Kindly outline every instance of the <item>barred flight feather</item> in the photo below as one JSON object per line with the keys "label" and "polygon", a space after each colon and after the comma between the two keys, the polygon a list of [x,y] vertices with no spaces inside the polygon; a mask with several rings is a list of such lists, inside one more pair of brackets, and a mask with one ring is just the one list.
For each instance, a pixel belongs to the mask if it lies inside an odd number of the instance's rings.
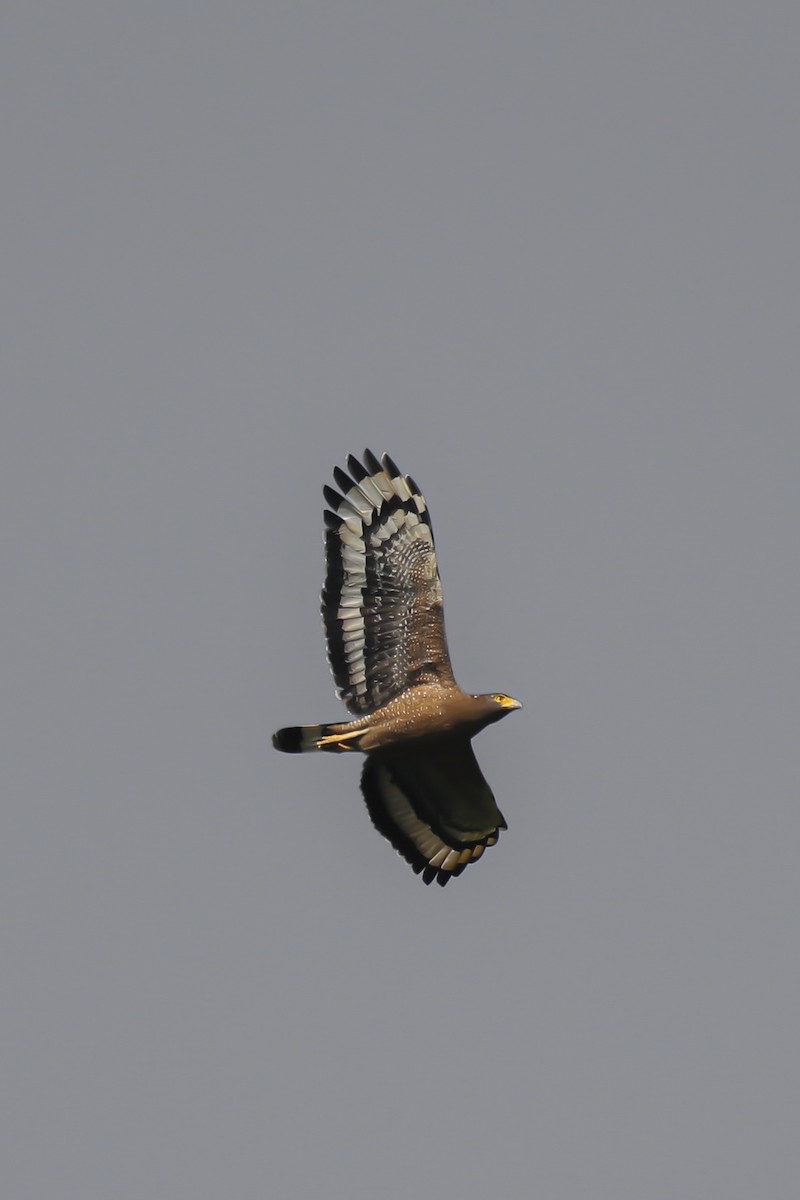
{"label": "barred flight feather", "polygon": [[402,476],[394,461],[385,454],[381,463],[371,451],[365,451],[363,464],[348,455],[349,475],[338,466],[333,473],[339,491],[326,484],[323,489],[328,508],[325,512],[327,574],[322,596],[322,613],[327,639],[330,665],[341,698],[355,714],[373,711],[412,685],[434,678],[450,683],[452,679],[442,613],[442,598],[432,532],[424,498],[409,477]]}
{"label": "barred flight feather", "polygon": [[[362,790],[373,825],[428,884],[436,880],[442,887],[452,878],[461,874],[467,865],[478,860],[486,847],[495,843],[506,823],[492,802],[493,811],[486,809],[493,826],[481,832],[474,830],[460,834],[440,827],[432,814],[436,794],[429,794],[424,786],[415,786],[413,764],[409,773],[407,761],[401,773],[397,755],[377,755],[367,759],[362,776]],[[481,783],[486,787],[473,756],[474,768]]]}

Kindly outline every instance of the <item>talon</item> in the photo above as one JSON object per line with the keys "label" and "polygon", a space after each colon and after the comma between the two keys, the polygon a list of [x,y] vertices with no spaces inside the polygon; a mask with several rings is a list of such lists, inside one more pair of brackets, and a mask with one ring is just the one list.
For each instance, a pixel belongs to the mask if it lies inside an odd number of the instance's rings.
{"label": "talon", "polygon": [[348,733],[327,735],[319,739],[316,744],[318,749],[323,749],[330,746],[340,751],[350,750],[356,748],[348,744],[351,739],[361,737],[362,730],[356,730]]}

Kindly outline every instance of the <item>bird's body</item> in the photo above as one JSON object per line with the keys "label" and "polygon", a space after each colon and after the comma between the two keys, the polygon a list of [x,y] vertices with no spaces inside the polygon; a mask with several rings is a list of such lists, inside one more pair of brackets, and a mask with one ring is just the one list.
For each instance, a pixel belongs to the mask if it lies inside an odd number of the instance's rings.
{"label": "bird's body", "polygon": [[[347,722],[282,730],[276,734],[276,747],[287,752],[303,752],[311,750],[338,752],[354,750],[366,753],[399,746],[422,745],[444,738],[466,734],[473,736],[484,727],[519,705],[515,702],[499,707],[494,697],[474,696],[463,692],[455,686],[446,690],[427,683],[402,693],[368,715]],[[290,735],[296,730],[302,731],[302,742],[292,747]]]}
{"label": "bird's body", "polygon": [[521,704],[501,693],[474,695],[461,691],[453,676],[445,637],[440,584],[430,521],[423,497],[411,477],[402,476],[388,455],[380,462],[366,450],[363,465],[349,455],[349,476],[338,467],[333,474],[341,493],[326,487],[326,542],[327,574],[321,600],[331,669],[342,699],[355,715],[351,721],[320,726],[298,726],[281,729],[272,737],[275,747],[289,753],[359,751],[368,755],[361,786],[374,824],[426,881],[444,884],[495,842],[506,824],[472,754],[471,737]]}

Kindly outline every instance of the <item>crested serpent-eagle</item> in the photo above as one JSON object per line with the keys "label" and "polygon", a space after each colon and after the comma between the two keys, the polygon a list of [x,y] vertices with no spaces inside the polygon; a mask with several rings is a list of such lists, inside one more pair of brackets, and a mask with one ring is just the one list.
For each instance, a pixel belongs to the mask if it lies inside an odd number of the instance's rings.
{"label": "crested serpent-eagle", "polygon": [[355,719],[340,723],[282,728],[273,735],[274,747],[288,753],[360,751],[366,755],[361,787],[373,823],[425,881],[445,884],[496,842],[506,823],[474,757],[470,739],[483,728],[522,706],[502,693],[475,695],[463,692],[454,680],[445,636],[441,589],[430,519],[425,500],[411,477],[402,475],[390,457],[364,452],[363,464],[350,454],[347,459],[348,473],[336,467],[333,476],[340,491],[324,487],[327,572],[321,601],[330,665],[338,692]]}

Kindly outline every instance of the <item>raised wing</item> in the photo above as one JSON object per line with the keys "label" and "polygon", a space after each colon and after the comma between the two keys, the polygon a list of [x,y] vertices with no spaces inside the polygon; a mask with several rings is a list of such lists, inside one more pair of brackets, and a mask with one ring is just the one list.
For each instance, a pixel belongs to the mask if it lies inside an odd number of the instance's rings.
{"label": "raised wing", "polygon": [[420,748],[381,752],[368,756],[362,776],[362,789],[373,823],[428,885],[434,879],[443,886],[481,856],[484,849],[496,843],[506,823],[480,770],[469,740],[465,738]]}
{"label": "raised wing", "polygon": [[353,713],[371,712],[409,687],[422,682],[452,686],[454,682],[445,638],[441,591],[430,519],[425,501],[411,477],[403,476],[387,454],[380,461],[367,449],[363,465],[351,455],[347,459],[349,474],[337,467],[333,473],[340,492],[326,486],[323,490],[330,509],[325,511],[327,573],[322,595],[322,611],[331,668],[340,697]]}

